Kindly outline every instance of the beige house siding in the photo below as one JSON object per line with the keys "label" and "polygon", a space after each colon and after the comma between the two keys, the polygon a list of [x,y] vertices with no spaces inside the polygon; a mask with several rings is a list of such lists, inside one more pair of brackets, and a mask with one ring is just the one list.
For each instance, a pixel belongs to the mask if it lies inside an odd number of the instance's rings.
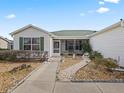
{"label": "beige house siding", "polygon": [[101,34],[96,35],[91,38],[90,41],[91,44],[94,51],[95,50],[101,52],[104,56],[105,57],[110,57],[115,59],[118,60],[120,65],[124,66],[124,28],[120,27],[116,27],[116,28],[109,30]]}
{"label": "beige house siding", "polygon": [[0,39],[0,48],[4,49],[8,49],[8,42],[5,40],[1,38]]}
{"label": "beige house siding", "polygon": [[32,27],[30,27],[26,29],[25,30],[20,32],[16,34],[15,34],[13,38],[14,38],[14,50],[19,50],[19,38],[22,37],[31,37],[29,38],[38,37],[44,37],[44,51],[48,51],[49,53],[48,53],[50,57],[51,53],[50,55],[51,52],[50,51],[50,45],[51,47],[50,43],[51,45],[50,41],[51,37],[46,33],[43,31],[43,32],[39,30]]}

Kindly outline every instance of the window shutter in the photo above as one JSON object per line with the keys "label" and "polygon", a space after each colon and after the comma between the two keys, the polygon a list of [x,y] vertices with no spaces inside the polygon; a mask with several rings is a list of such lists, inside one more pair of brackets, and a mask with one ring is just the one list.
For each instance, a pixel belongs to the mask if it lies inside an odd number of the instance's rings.
{"label": "window shutter", "polygon": [[20,37],[19,40],[19,44],[20,50],[23,50],[23,37]]}
{"label": "window shutter", "polygon": [[40,50],[43,51],[44,51],[44,37],[40,37]]}
{"label": "window shutter", "polygon": [[67,40],[65,40],[65,44],[66,42],[65,46],[66,48],[64,49],[68,50]]}

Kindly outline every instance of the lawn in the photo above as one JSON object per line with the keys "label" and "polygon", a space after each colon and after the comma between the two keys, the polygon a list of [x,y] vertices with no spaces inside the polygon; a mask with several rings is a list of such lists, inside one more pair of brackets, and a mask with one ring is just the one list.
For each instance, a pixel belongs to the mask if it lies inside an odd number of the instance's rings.
{"label": "lawn", "polygon": [[[18,82],[28,75],[28,74],[40,65],[42,63],[36,62],[20,62],[22,63],[16,62],[17,63],[13,62],[0,62],[0,93],[6,93],[6,92],[8,89],[16,84],[16,82]],[[15,71],[14,73],[11,72],[13,68],[15,68],[21,66],[23,64],[30,65],[30,67]]]}

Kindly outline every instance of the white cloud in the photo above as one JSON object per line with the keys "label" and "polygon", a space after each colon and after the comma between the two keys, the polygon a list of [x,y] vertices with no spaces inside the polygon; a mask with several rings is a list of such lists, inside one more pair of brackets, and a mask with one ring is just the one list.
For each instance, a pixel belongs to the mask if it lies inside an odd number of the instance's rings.
{"label": "white cloud", "polygon": [[85,16],[85,13],[81,13],[80,16]]}
{"label": "white cloud", "polygon": [[106,3],[102,1],[99,1],[100,6],[101,5],[104,5]]}
{"label": "white cloud", "polygon": [[103,13],[105,13],[110,11],[110,9],[105,7],[101,7],[97,10],[95,11],[102,14]]}
{"label": "white cloud", "polygon": [[10,14],[5,17],[8,19],[13,19],[17,16],[14,14]]}
{"label": "white cloud", "polygon": [[116,4],[120,2],[120,0],[104,0],[105,2],[116,3]]}

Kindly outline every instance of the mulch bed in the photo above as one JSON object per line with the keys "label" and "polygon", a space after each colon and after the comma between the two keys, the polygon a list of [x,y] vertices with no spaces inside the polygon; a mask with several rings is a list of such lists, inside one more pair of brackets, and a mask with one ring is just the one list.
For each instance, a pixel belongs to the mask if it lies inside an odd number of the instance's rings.
{"label": "mulch bed", "polygon": [[102,66],[96,67],[95,63],[94,62],[90,62],[86,67],[82,68],[78,71],[77,72],[74,77],[74,81],[90,81],[88,82],[92,81],[96,82],[96,81],[100,82],[101,81],[105,82],[110,81],[118,81],[116,80],[120,81],[118,80],[123,81],[124,79],[124,72],[110,71],[104,68],[104,66]]}
{"label": "mulch bed", "polygon": [[8,89],[14,86],[14,85],[25,77],[32,71],[42,63],[36,63],[38,62],[34,63],[36,62],[30,62],[32,63],[29,62],[25,63],[27,62],[22,63],[24,62],[18,63],[12,63],[6,62],[8,63],[0,63],[0,72],[1,70],[0,75],[0,93],[6,93]]}

